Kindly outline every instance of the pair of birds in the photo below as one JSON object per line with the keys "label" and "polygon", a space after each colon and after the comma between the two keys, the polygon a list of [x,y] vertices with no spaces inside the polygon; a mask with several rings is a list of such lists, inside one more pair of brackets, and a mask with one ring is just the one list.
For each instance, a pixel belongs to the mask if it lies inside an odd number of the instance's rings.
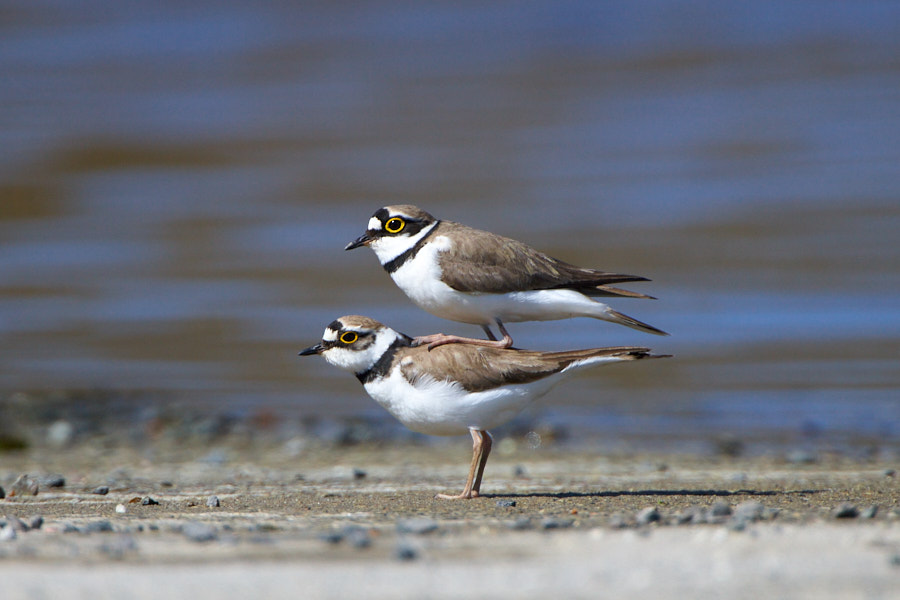
{"label": "pair of birds", "polygon": [[[459,495],[438,494],[438,498],[477,498],[492,443],[488,430],[512,419],[566,375],[589,366],[659,357],[643,347],[614,347],[555,352],[516,350],[504,322],[555,320],[580,316],[597,318],[658,335],[667,333],[616,311],[594,298],[603,297],[652,298],[612,286],[623,282],[646,281],[644,277],[581,268],[553,258],[515,240],[439,219],[412,205],[381,207],[369,220],[366,232],[344,248],[348,250],[368,245],[398,286],[421,308],[439,317],[482,326],[488,340],[440,334],[411,338],[367,317],[351,315],[334,320],[326,329],[321,342],[300,352],[301,356],[321,354],[329,363],[354,373],[369,395],[409,429],[430,435],[455,435],[469,431],[473,440],[473,456],[465,487]],[[502,339],[494,337],[491,326],[497,327]]]}

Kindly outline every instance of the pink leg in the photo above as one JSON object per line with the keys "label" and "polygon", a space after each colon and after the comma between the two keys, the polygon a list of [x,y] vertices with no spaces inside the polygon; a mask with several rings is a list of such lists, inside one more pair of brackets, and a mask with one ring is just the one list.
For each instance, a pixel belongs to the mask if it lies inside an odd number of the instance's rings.
{"label": "pink leg", "polygon": [[456,343],[464,343],[478,346],[499,348],[503,349],[510,348],[514,342],[501,321],[497,318],[496,322],[503,337],[499,342],[493,335],[488,326],[482,326],[490,339],[484,340],[444,334],[443,333],[417,337],[414,341],[416,345],[428,345],[428,350],[431,350],[442,345]]}
{"label": "pink leg", "polygon": [[458,495],[438,494],[434,497],[442,499],[471,499],[479,496],[481,482],[486,462],[492,446],[492,439],[489,433],[483,430],[469,429],[473,440],[473,456],[464,490]]}

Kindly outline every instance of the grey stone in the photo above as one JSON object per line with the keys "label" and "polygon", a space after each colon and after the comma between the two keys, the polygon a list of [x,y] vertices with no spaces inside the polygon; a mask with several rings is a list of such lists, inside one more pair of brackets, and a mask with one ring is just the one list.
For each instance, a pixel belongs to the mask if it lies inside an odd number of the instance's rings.
{"label": "grey stone", "polygon": [[515,507],[517,504],[515,500],[501,499],[496,501],[496,506],[503,508]]}
{"label": "grey stone", "polygon": [[29,526],[22,520],[14,516],[7,516],[7,526],[18,532],[23,533],[29,531]]}
{"label": "grey stone", "polygon": [[97,521],[89,523],[85,528],[86,533],[108,532],[113,532],[113,527],[111,522],[107,520]]}
{"label": "grey stone", "polygon": [[6,496],[5,491],[1,485],[0,487],[0,499],[4,499]]}
{"label": "grey stone", "polygon": [[430,533],[438,529],[438,523],[433,519],[425,517],[415,517],[413,518],[398,520],[396,525],[398,532],[420,535]]}
{"label": "grey stone", "polygon": [[220,507],[220,501],[217,495],[210,495],[207,499],[206,506],[209,507]]}
{"label": "grey stone", "polygon": [[734,520],[753,521],[758,521],[763,517],[764,511],[764,507],[760,502],[749,500],[741,503],[737,505],[733,513]]}
{"label": "grey stone", "polygon": [[364,479],[367,475],[367,473],[364,469],[354,468],[353,471],[353,478],[356,480]]}
{"label": "grey stone", "polygon": [[678,513],[675,517],[674,522],[676,525],[699,524],[706,522],[706,510],[703,506],[693,505]]}
{"label": "grey stone", "polygon": [[33,517],[29,520],[28,527],[33,530],[37,530],[41,528],[44,522],[44,518],[39,515]]}
{"label": "grey stone", "polygon": [[93,489],[91,493],[97,495],[105,495],[109,493],[109,487],[104,485],[103,486],[99,486]]}
{"label": "grey stone", "polygon": [[710,509],[710,515],[714,517],[724,517],[732,515],[732,510],[730,506],[727,502],[721,501],[716,501]]}
{"label": "grey stone", "polygon": [[857,518],[860,514],[858,508],[853,504],[844,502],[832,510],[832,517],[839,519]]}
{"label": "grey stone", "polygon": [[656,507],[647,507],[638,512],[636,516],[636,522],[640,525],[647,525],[661,520],[661,514]]}
{"label": "grey stone", "polygon": [[184,524],[181,529],[181,533],[186,537],[192,541],[200,543],[213,541],[218,538],[218,533],[215,527],[207,523],[196,521],[191,521]]}
{"label": "grey stone", "polygon": [[148,505],[159,505],[159,502],[149,496],[142,498],[141,503],[141,505],[147,506]]}
{"label": "grey stone", "polygon": [[324,542],[334,545],[338,544],[343,541],[344,537],[343,533],[339,531],[329,531],[319,535],[318,539]]}
{"label": "grey stone", "polygon": [[343,529],[343,535],[349,544],[355,548],[360,549],[368,548],[372,544],[372,540],[369,531],[363,527],[351,525]]}
{"label": "grey stone", "polygon": [[417,559],[419,555],[418,549],[414,547],[407,542],[401,541],[397,546],[395,550],[395,556],[398,560],[405,561],[412,561]]}
{"label": "grey stone", "polygon": [[22,474],[16,479],[11,488],[11,494],[18,496],[37,496],[39,491],[38,482],[27,474]]}
{"label": "grey stone", "polygon": [[0,542],[13,541],[17,538],[17,533],[15,529],[8,525],[0,529]]}
{"label": "grey stone", "polygon": [[860,512],[860,517],[864,519],[870,519],[874,518],[877,514],[878,510],[878,505],[873,505],[868,507]]}
{"label": "grey stone", "polygon": [[53,488],[60,488],[65,486],[65,479],[63,475],[59,474],[50,474],[41,478],[39,482],[42,487]]}
{"label": "grey stone", "polygon": [[628,524],[624,516],[620,514],[615,514],[610,517],[609,522],[609,526],[616,529],[623,529],[628,527]]}

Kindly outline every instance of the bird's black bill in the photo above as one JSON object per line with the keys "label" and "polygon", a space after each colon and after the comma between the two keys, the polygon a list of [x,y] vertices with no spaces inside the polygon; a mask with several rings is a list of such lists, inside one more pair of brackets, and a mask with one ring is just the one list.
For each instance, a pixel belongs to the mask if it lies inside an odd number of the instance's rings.
{"label": "bird's black bill", "polygon": [[325,349],[322,344],[317,344],[307,348],[299,352],[299,356],[306,356],[310,355],[321,354]]}
{"label": "bird's black bill", "polygon": [[361,246],[367,245],[375,239],[368,231],[360,236],[355,240],[349,243],[345,248],[345,250],[351,250],[357,248]]}

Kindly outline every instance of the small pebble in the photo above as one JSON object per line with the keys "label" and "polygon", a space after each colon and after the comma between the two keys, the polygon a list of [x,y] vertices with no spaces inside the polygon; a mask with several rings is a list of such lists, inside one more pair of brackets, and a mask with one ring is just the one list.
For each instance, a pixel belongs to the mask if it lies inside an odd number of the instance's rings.
{"label": "small pebble", "polygon": [[843,503],[832,511],[832,516],[839,519],[856,518],[860,515],[860,513],[856,506],[849,503]]}
{"label": "small pebble", "polygon": [[900,567],[900,553],[896,554],[893,554],[890,559],[890,565],[896,567]]}
{"label": "small pebble", "polygon": [[59,474],[52,474],[44,476],[40,479],[40,483],[43,487],[54,488],[59,488],[65,486],[65,479],[63,475]]}
{"label": "small pebble", "polygon": [[727,529],[738,532],[746,530],[747,524],[747,520],[741,519],[730,519],[726,525]]}
{"label": "small pebble", "polygon": [[734,520],[751,521],[757,521],[762,518],[764,511],[764,507],[760,502],[749,500],[741,503],[737,505],[733,513]]}
{"label": "small pebble", "polygon": [[700,524],[706,522],[706,510],[701,506],[693,505],[676,515],[674,522],[678,525],[695,524]]}
{"label": "small pebble", "polygon": [[364,479],[367,475],[366,471],[358,468],[354,468],[353,471],[353,478],[356,480]]}
{"label": "small pebble", "polygon": [[119,514],[123,514],[126,513],[126,508],[124,504],[117,504],[115,508],[115,512]]}
{"label": "small pebble", "polygon": [[0,499],[4,499],[6,496],[5,491],[1,485],[0,487]]}
{"label": "small pebble", "polygon": [[141,499],[141,505],[159,505],[159,502],[154,499],[148,496]]}
{"label": "small pebble", "polygon": [[896,473],[895,469],[890,468],[883,470],[883,475],[886,477],[893,477],[897,474]]}
{"label": "small pebble", "polygon": [[209,496],[206,502],[206,506],[209,507],[220,507],[220,501],[217,495],[212,495],[210,496]]}
{"label": "small pebble", "polygon": [[183,535],[192,541],[199,543],[213,541],[218,538],[218,533],[215,527],[206,523],[195,521],[191,521],[182,526],[181,531]]}
{"label": "small pebble", "polygon": [[417,549],[405,542],[400,542],[395,550],[395,557],[402,561],[411,561],[417,559],[419,553]]}
{"label": "small pebble", "polygon": [[732,515],[732,510],[730,506],[727,502],[721,501],[716,501],[712,506],[710,510],[710,515],[714,517],[723,517]]}
{"label": "small pebble", "polygon": [[91,493],[97,495],[107,495],[109,492],[109,487],[104,485],[103,486],[99,486],[94,489],[93,489]]}
{"label": "small pebble", "polygon": [[496,506],[503,508],[515,507],[517,504],[515,500],[502,499],[496,501]]}
{"label": "small pebble", "polygon": [[574,519],[561,519],[550,517],[543,519],[540,526],[544,529],[558,529],[567,528],[571,527],[574,523]]}
{"label": "small pebble", "polygon": [[18,518],[13,516],[7,516],[7,526],[18,532],[26,532],[29,530],[29,526],[25,522]]}
{"label": "small pebble", "polygon": [[656,507],[648,507],[637,513],[636,518],[638,525],[647,525],[651,523],[658,522],[661,520],[661,515],[659,511]]}
{"label": "small pebble", "polygon": [[425,517],[416,517],[414,518],[398,520],[396,526],[398,532],[403,533],[422,535],[430,533],[438,529],[438,523],[433,519]]}
{"label": "small pebble", "polygon": [[343,533],[339,531],[329,531],[319,535],[318,539],[322,541],[330,544],[335,545],[343,541],[344,537]]}
{"label": "small pebble", "polygon": [[516,465],[514,468],[513,473],[514,477],[520,478],[525,477],[527,476],[527,472],[525,468],[524,467],[520,465]]}
{"label": "small pebble", "polygon": [[44,524],[44,520],[43,516],[38,515],[31,518],[28,523],[28,527],[32,530],[37,530],[41,528]]}
{"label": "small pebble", "polygon": [[97,521],[89,523],[85,528],[85,531],[89,533],[106,532],[113,532],[113,527],[111,522],[107,520]]}
{"label": "small pebble", "polygon": [[368,548],[372,543],[371,537],[368,530],[359,526],[349,526],[343,529],[344,538],[355,548],[360,549]]}
{"label": "small pebble", "polygon": [[615,514],[610,517],[609,522],[609,526],[615,529],[623,529],[629,526],[624,516],[620,514]]}
{"label": "small pebble", "polygon": [[22,474],[16,479],[11,488],[10,494],[16,496],[34,496],[38,495],[38,482],[30,477],[26,474]]}
{"label": "small pebble", "polygon": [[8,525],[0,529],[0,542],[9,541],[14,541],[17,537],[17,533],[15,529]]}
{"label": "small pebble", "polygon": [[877,515],[878,509],[878,505],[873,505],[868,507],[860,512],[860,517],[864,519],[873,519]]}

